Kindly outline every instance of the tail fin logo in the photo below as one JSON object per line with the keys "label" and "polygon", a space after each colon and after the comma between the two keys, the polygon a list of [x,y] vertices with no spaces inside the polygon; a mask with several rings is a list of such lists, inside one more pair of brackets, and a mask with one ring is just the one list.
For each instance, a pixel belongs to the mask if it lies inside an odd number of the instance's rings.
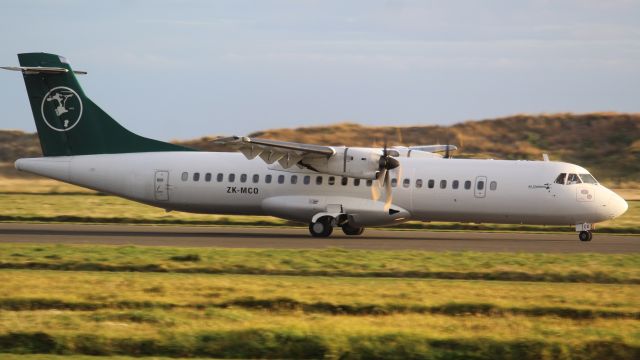
{"label": "tail fin logo", "polygon": [[81,99],[75,91],[67,87],[62,86],[51,89],[44,97],[41,106],[41,111],[42,117],[46,124],[52,129],[56,131],[66,131],[70,130],[78,124],[82,115],[83,108]]}

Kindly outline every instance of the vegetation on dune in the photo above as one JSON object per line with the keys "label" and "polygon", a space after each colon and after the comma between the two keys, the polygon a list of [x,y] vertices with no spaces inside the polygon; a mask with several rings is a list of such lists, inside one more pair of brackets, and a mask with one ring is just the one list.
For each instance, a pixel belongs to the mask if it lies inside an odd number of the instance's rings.
{"label": "vegetation on dune", "polygon": [[[391,126],[375,127],[348,123],[290,129],[278,129],[255,132],[249,136],[307,143],[359,146],[381,146],[386,137],[392,145],[443,144],[449,142],[460,147],[459,157],[511,159],[541,159],[542,153],[548,153],[552,159],[577,163],[591,170],[597,178],[611,182],[637,181],[640,175],[640,114],[608,113],[574,114],[562,113],[561,114],[517,115],[490,120],[462,122],[451,126],[415,126],[395,127]],[[39,147],[37,136],[14,131],[0,131],[0,161],[11,162],[20,157],[39,156]],[[211,143],[212,136],[198,139],[174,142],[179,144],[205,150],[214,151],[223,150]]]}
{"label": "vegetation on dune", "polygon": [[[408,251],[383,251],[328,249],[300,250],[276,249],[228,249],[115,246],[0,244],[0,268],[11,269],[39,269],[81,271],[117,271],[228,274],[282,275],[421,278],[499,280],[635,284],[640,284],[640,254],[543,254],[523,253],[506,255],[498,253],[455,252],[437,253]],[[175,261],[175,257],[198,259],[200,261]]]}

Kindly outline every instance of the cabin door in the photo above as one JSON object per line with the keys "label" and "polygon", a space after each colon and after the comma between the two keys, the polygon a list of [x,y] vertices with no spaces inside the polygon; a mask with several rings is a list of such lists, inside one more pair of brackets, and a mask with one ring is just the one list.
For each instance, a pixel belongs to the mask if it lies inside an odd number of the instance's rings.
{"label": "cabin door", "polygon": [[169,171],[156,171],[155,174],[154,187],[155,185],[155,200],[165,201],[169,199],[168,188]]}
{"label": "cabin door", "polygon": [[486,196],[487,178],[486,176],[477,176],[475,182],[474,192],[474,196],[477,198],[483,198]]}

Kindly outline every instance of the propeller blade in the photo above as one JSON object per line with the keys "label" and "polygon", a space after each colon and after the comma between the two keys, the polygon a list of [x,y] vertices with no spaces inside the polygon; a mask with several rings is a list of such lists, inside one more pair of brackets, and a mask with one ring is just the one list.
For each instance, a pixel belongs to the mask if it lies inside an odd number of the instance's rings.
{"label": "propeller blade", "polygon": [[390,207],[392,203],[392,193],[391,180],[391,176],[389,171],[388,170],[385,174],[384,182],[385,190],[385,201],[384,208],[385,212],[388,212]]}
{"label": "propeller blade", "polygon": [[372,200],[378,201],[380,199],[381,195],[381,190],[383,187],[383,183],[381,182],[384,178],[386,176],[387,170],[383,168],[378,174],[378,175],[376,179],[372,184],[371,189],[372,196]]}
{"label": "propeller blade", "polygon": [[447,140],[445,152],[445,154],[444,158],[449,159],[450,157],[450,150],[449,146],[450,142],[450,138],[448,136]]}
{"label": "propeller blade", "polygon": [[387,146],[387,139],[385,136],[384,140],[383,153],[383,157],[388,157]]}

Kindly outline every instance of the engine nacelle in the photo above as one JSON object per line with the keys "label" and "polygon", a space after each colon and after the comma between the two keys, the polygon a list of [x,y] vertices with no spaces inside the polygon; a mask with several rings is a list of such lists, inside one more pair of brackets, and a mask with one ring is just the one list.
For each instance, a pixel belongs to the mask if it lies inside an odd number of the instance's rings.
{"label": "engine nacelle", "polygon": [[345,147],[335,147],[336,153],[328,159],[322,158],[302,162],[320,172],[332,175],[375,180],[380,166],[380,157],[383,155],[381,150],[369,148]]}

